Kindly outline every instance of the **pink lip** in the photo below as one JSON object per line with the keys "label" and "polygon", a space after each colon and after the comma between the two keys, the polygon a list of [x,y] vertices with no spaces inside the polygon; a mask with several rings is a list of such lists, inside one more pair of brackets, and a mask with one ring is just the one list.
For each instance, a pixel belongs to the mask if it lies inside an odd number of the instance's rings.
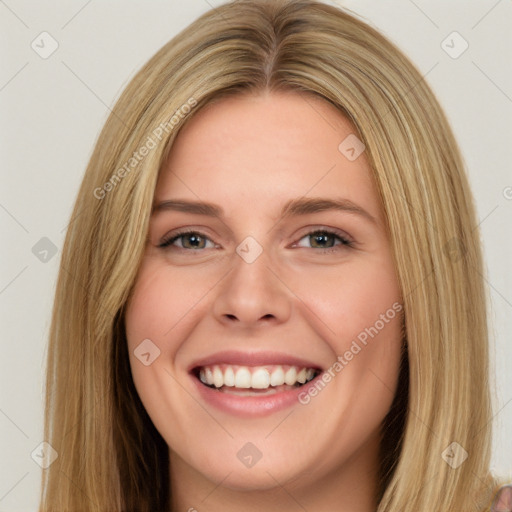
{"label": "pink lip", "polygon": [[322,370],[321,366],[310,361],[278,352],[244,352],[231,350],[216,353],[196,361],[187,369],[190,372],[200,367],[218,364],[223,364],[253,366],[276,365],[285,365],[310,368],[318,370]]}
{"label": "pink lip", "polygon": [[191,378],[193,379],[201,397],[208,403],[227,413],[242,417],[256,417],[265,416],[295,405],[300,405],[299,398],[300,393],[308,393],[309,387],[314,386],[321,373],[310,381],[300,387],[285,391],[269,395],[255,396],[242,396],[225,393],[209,387],[205,385],[196,377],[192,374]]}
{"label": "pink lip", "polygon": [[205,385],[198,379],[197,370],[201,367],[222,364],[253,366],[278,365],[286,365],[309,368],[313,368],[321,372],[323,370],[319,365],[307,360],[276,352],[257,352],[223,351],[203,358],[193,363],[189,368],[189,372],[201,397],[204,401],[225,412],[243,417],[255,417],[268,415],[294,405],[300,405],[299,398],[299,393],[307,393],[310,386],[314,386],[318,377],[299,387],[269,395],[255,396],[242,396],[225,393]]}

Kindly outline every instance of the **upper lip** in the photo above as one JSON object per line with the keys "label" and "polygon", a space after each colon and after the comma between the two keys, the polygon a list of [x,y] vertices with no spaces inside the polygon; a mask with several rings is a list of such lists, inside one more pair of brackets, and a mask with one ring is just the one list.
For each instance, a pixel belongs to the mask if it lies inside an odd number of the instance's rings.
{"label": "upper lip", "polygon": [[321,365],[293,355],[278,352],[262,351],[247,352],[234,350],[228,350],[215,353],[195,361],[190,366],[188,371],[192,371],[198,368],[218,364],[222,364],[246,366],[283,365],[295,366],[302,368],[311,368],[322,371]]}

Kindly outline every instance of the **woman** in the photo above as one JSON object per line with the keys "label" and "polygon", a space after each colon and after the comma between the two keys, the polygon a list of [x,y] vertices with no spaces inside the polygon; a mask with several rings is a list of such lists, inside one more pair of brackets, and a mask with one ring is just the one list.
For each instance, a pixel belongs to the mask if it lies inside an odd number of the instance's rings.
{"label": "woman", "polygon": [[481,257],[473,203],[457,146],[438,103],[416,69],[390,42],[359,20],[325,4],[302,1],[238,1],[209,11],[161,49],[127,86],[104,127],[83,181],[63,251],[49,346],[45,437],[59,455],[44,474],[41,510],[290,510],[413,511],[489,510],[507,506],[506,487],[499,499],[495,497],[502,482],[489,473],[491,409],[489,399],[487,329]]}

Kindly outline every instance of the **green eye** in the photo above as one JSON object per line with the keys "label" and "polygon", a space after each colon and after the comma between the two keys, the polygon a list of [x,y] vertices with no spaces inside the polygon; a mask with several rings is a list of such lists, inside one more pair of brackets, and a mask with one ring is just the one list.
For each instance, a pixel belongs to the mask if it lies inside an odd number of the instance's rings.
{"label": "green eye", "polygon": [[346,246],[351,246],[352,242],[342,235],[338,233],[332,231],[326,230],[318,230],[311,232],[301,238],[298,244],[299,247],[308,247],[301,244],[301,240],[309,239],[310,247],[316,249],[329,249],[339,245]]}
{"label": "green eye", "polygon": [[[158,246],[162,248],[174,246],[180,249],[190,250],[198,250],[207,248],[207,244],[209,241],[213,247],[214,245],[212,241],[208,238],[204,236],[200,233],[194,231],[190,231],[173,235],[172,237],[163,240]],[[182,241],[178,244],[175,243],[180,240]]]}
{"label": "green eye", "polygon": [[325,233],[317,233],[315,234],[309,235],[311,243],[314,247],[318,247],[322,248],[331,247],[335,244],[335,238],[333,235]]}

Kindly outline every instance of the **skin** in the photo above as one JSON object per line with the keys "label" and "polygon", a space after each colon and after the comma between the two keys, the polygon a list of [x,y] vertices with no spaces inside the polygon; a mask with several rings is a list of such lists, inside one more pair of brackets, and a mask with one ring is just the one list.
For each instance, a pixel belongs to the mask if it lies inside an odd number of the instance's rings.
{"label": "skin", "polygon": [[[222,511],[294,511],[299,510],[369,512],[374,510],[381,423],[391,405],[398,379],[401,341],[400,314],[391,319],[307,405],[298,404],[266,416],[247,419],[219,410],[201,398],[187,370],[194,361],[222,350],[275,350],[314,361],[326,369],[345,353],[360,333],[371,326],[401,298],[383,214],[365,153],[350,162],[337,146],[356,129],[337,109],[319,98],[294,92],[244,94],[225,98],[198,111],[179,134],[157,184],[154,203],[174,199],[212,202],[224,210],[220,217],[173,211],[155,211],[151,219],[147,248],[127,310],[126,325],[132,373],[137,391],[150,417],[169,446],[173,510]],[[303,198],[347,198],[371,215],[375,222],[350,211],[328,210],[283,218],[280,211],[288,200]],[[252,236],[264,251],[250,265],[236,253],[236,247],[248,236]],[[149,339],[160,349],[160,355],[146,367],[133,354],[143,339]],[[176,240],[172,247],[160,248],[161,240],[175,233],[178,228],[191,228],[202,234],[198,249],[189,235]],[[253,443],[263,455],[253,467],[247,468],[236,455],[247,442]],[[323,229],[337,230],[353,244],[346,246],[332,234],[318,241],[309,233]]]}

